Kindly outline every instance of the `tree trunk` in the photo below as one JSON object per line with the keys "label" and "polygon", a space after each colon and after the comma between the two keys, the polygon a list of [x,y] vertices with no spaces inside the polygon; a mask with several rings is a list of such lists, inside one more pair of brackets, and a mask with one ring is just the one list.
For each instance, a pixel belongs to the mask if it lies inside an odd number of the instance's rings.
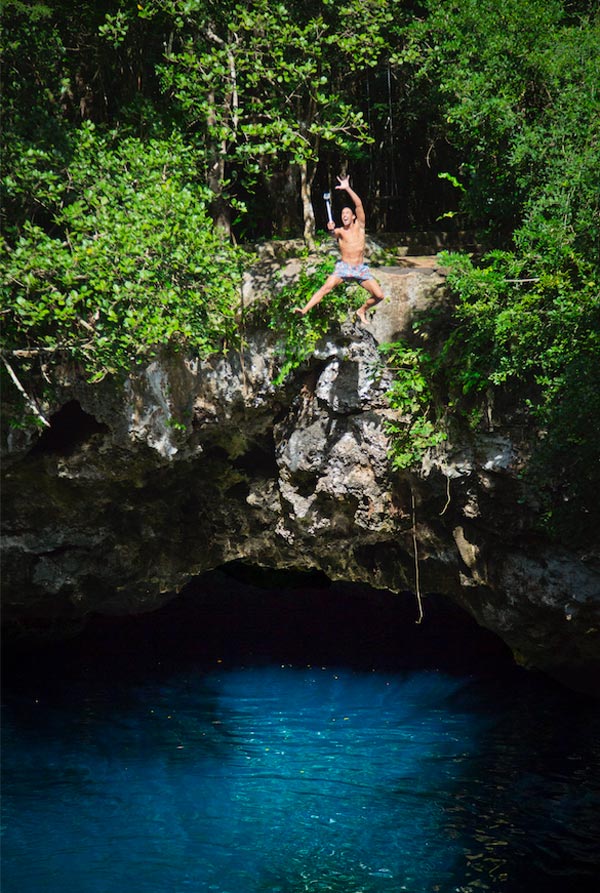
{"label": "tree trunk", "polygon": [[263,172],[265,199],[266,204],[264,213],[270,218],[270,235],[282,238],[295,238],[301,230],[302,222],[300,204],[298,200],[298,169],[297,165],[290,163],[284,165],[273,170],[270,166],[270,160],[265,157],[261,162],[261,168]]}
{"label": "tree trunk", "polygon": [[223,184],[225,180],[225,160],[226,146],[221,142],[212,139],[211,130],[216,126],[217,118],[215,111],[215,97],[213,92],[209,96],[209,105],[210,109],[207,120],[208,128],[207,128],[209,144],[208,149],[207,184],[214,196],[209,208],[216,228],[227,238],[231,238],[231,212],[223,194]]}
{"label": "tree trunk", "polygon": [[303,236],[307,246],[311,250],[315,250],[315,220],[314,211],[311,198],[311,189],[316,170],[316,165],[311,165],[313,171],[309,172],[309,164],[305,161],[300,163],[300,186],[303,212],[304,228]]}
{"label": "tree trunk", "polygon": [[208,181],[209,187],[213,193],[214,197],[210,204],[210,212],[216,229],[220,231],[224,237],[231,238],[231,210],[223,194],[222,188],[225,172],[225,165],[222,156],[213,157],[213,161],[209,162]]}

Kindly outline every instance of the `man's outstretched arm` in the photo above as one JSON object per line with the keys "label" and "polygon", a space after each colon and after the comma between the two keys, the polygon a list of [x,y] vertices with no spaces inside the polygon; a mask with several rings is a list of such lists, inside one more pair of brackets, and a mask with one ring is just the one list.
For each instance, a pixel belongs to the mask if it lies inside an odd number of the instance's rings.
{"label": "man's outstretched arm", "polygon": [[338,177],[339,185],[335,186],[337,190],[345,190],[355,205],[355,212],[358,222],[364,225],[366,221],[364,209],[361,199],[350,186],[349,181],[349,176],[343,177]]}

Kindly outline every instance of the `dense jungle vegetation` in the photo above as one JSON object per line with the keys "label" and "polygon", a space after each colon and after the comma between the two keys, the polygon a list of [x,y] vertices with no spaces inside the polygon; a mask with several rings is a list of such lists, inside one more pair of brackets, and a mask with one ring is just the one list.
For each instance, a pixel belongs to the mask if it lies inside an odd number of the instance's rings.
{"label": "dense jungle vegetation", "polygon": [[[412,405],[447,427],[461,413],[476,430],[494,399],[533,420],[541,436],[527,472],[538,493],[547,531],[580,544],[591,543],[598,528],[600,381],[600,12],[592,0],[271,0],[4,0],[2,7],[2,355],[7,389],[21,386],[36,368],[66,355],[97,377],[125,369],[161,343],[185,344],[205,354],[236,342],[240,280],[250,242],[302,234],[309,246],[326,224],[321,201],[310,201],[335,185],[335,175],[346,170],[366,203],[370,232],[415,229],[473,229],[492,250],[478,259],[457,255],[445,258],[456,303],[453,322],[433,355],[399,345],[393,355],[403,373],[398,406]],[[288,341],[305,339],[279,302],[269,324],[287,326]],[[309,330],[336,307],[334,301],[305,323]]]}

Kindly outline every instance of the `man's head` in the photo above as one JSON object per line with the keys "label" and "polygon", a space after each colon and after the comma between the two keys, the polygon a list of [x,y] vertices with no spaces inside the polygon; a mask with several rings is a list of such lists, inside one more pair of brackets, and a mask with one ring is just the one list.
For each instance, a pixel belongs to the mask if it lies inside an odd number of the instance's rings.
{"label": "man's head", "polygon": [[341,217],[342,223],[344,227],[349,227],[353,223],[356,218],[353,210],[350,207],[346,206],[341,210]]}

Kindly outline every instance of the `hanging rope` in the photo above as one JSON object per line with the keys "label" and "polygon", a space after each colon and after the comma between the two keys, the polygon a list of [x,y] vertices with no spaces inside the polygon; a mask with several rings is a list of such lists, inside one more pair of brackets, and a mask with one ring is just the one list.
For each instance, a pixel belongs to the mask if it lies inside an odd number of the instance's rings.
{"label": "hanging rope", "polygon": [[420,586],[420,578],[418,552],[418,547],[416,531],[416,513],[414,492],[411,485],[412,531],[413,550],[415,573],[415,591],[419,613],[416,624],[420,624],[423,620],[424,616]]}
{"label": "hanging rope", "polygon": [[449,506],[451,501],[450,484],[450,477],[447,475],[445,475],[446,479],[446,503],[443,509],[440,513],[440,517],[444,515]]}

